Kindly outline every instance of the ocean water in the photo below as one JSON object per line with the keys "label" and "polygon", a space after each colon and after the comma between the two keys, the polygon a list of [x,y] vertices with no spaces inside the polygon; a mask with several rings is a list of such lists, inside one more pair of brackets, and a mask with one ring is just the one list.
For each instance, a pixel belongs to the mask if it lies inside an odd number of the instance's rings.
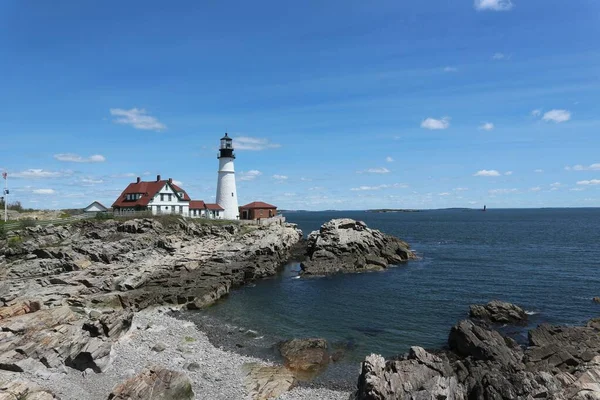
{"label": "ocean water", "polygon": [[[600,295],[600,209],[523,209],[499,210],[491,209],[486,212],[471,210],[441,210],[410,213],[324,212],[286,212],[287,221],[298,224],[306,235],[330,219],[347,217],[365,221],[371,227],[406,240],[422,259],[380,272],[342,275],[319,278],[298,278],[299,264],[289,264],[278,276],[235,291],[209,309],[188,314],[217,342],[242,352],[271,358],[276,357],[272,346],[279,340],[300,337],[322,337],[347,351],[343,362],[354,365],[372,352],[392,356],[406,352],[412,344],[428,348],[444,347],[451,326],[468,315],[468,305],[498,299],[522,305],[531,315],[530,327],[545,322],[560,324],[580,324],[600,314],[600,305],[591,302],[592,297]],[[527,333],[522,330],[512,332],[524,341]]]}

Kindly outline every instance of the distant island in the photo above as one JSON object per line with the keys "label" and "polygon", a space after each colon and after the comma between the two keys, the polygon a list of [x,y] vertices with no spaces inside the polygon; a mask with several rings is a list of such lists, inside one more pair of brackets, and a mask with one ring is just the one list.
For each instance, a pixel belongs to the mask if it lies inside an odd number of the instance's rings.
{"label": "distant island", "polygon": [[366,212],[377,213],[389,213],[408,212],[420,212],[423,210],[407,209],[373,209],[371,210],[366,210]]}

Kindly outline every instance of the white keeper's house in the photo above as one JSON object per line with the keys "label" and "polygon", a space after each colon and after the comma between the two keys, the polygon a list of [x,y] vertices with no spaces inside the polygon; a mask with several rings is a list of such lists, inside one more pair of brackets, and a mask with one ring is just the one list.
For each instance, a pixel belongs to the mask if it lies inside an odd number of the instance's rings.
{"label": "white keeper's house", "polygon": [[223,209],[217,204],[212,204],[199,200],[191,200],[188,194],[181,188],[173,183],[173,179],[162,180],[159,174],[155,181],[143,181],[138,177],[136,182],[129,184],[112,206],[115,213],[120,214],[127,214],[142,211],[151,211],[153,215],[170,214],[176,214],[188,217],[198,217],[218,219],[223,219]]}

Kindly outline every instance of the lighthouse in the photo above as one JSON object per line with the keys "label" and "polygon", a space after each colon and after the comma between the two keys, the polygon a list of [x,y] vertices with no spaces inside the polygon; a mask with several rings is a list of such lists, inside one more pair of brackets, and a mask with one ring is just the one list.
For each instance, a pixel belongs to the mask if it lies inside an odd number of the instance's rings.
{"label": "lighthouse", "polygon": [[234,161],[235,157],[232,140],[226,132],[225,135],[220,141],[220,147],[218,157],[219,163],[218,180],[217,185],[216,202],[224,209],[223,218],[233,220],[239,219],[239,213],[238,202],[235,178]]}

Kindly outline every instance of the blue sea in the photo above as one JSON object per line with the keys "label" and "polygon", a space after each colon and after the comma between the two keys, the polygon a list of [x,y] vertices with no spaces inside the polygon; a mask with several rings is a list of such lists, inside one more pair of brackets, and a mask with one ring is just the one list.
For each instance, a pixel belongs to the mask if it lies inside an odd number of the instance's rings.
{"label": "blue sea", "polygon": [[[335,212],[285,212],[288,222],[296,223],[306,236],[329,219],[346,217],[364,221],[371,227],[406,240],[421,258],[382,272],[340,275],[321,278],[298,278],[299,264],[288,264],[278,276],[235,291],[209,309],[189,314],[216,342],[246,354],[275,358],[274,344],[281,340],[299,337],[321,337],[346,350],[344,363],[354,366],[368,354],[378,353],[388,357],[404,353],[414,344],[431,349],[445,346],[449,329],[458,321],[467,317],[469,305],[498,299],[519,304],[531,314],[530,328],[542,322],[558,324],[580,324],[600,314],[600,306],[590,299],[600,295],[600,208],[589,209],[538,209],[438,210],[414,212],[374,213],[359,211]],[[525,342],[526,330],[516,330],[513,334]]]}

